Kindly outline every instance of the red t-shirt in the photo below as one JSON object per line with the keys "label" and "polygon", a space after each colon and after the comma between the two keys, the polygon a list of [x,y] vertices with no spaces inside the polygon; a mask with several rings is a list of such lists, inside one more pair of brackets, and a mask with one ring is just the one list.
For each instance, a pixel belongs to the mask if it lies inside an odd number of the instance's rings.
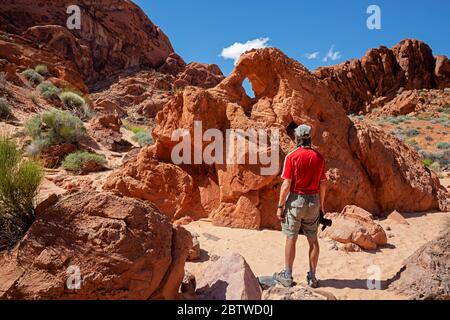
{"label": "red t-shirt", "polygon": [[290,192],[298,194],[309,195],[319,193],[320,189],[319,187],[320,181],[326,180],[326,167],[324,159],[320,153],[310,148],[304,148],[300,147],[286,156],[282,177],[284,179],[288,179],[292,180]]}

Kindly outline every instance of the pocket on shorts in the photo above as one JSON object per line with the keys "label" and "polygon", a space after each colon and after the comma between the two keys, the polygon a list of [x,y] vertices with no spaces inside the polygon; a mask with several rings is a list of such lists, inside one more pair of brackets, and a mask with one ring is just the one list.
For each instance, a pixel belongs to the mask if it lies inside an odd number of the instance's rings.
{"label": "pocket on shorts", "polygon": [[305,200],[303,196],[298,195],[291,193],[288,198],[287,205],[288,207],[295,208],[303,208],[305,205]]}

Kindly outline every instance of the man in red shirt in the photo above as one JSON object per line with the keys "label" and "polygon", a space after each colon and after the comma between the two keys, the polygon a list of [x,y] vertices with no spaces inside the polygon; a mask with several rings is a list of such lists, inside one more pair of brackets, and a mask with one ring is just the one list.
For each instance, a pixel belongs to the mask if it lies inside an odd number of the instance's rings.
{"label": "man in red shirt", "polygon": [[295,136],[298,148],[286,156],[282,176],[284,180],[281,188],[280,197],[277,213],[278,218],[282,221],[282,232],[286,235],[285,256],[285,269],[279,273],[274,274],[274,279],[283,285],[290,288],[293,284],[292,270],[296,252],[296,244],[300,229],[307,238],[309,245],[309,258],[310,270],[307,275],[307,282],[312,287],[318,287],[318,282],[315,274],[319,256],[319,246],[317,234],[320,216],[320,210],[324,211],[324,207],[326,172],[325,160],[320,153],[311,148],[311,127],[307,125],[301,125],[295,131]]}

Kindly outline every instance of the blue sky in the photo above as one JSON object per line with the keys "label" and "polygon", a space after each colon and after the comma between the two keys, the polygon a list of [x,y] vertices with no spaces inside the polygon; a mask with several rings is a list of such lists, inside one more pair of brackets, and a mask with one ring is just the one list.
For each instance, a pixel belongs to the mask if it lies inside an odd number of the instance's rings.
{"label": "blue sky", "polygon": [[[268,37],[267,45],[279,48],[291,57],[298,60],[312,71],[319,66],[336,64],[352,58],[360,58],[370,48],[385,45],[390,47],[405,38],[416,38],[424,41],[432,47],[434,54],[444,54],[450,57],[450,0],[444,0],[382,0],[332,0],[318,1],[284,0],[275,1],[263,0],[150,0],[134,0],[140,6],[154,23],[159,26],[169,37],[175,50],[188,62],[194,61],[218,64],[226,76],[233,68],[233,59],[225,59],[220,56],[223,49],[232,45],[236,42],[244,43],[250,40]],[[378,5],[381,10],[381,30],[369,30],[365,24],[369,15],[365,12],[370,4]],[[325,62],[324,57],[334,45],[332,53],[334,60],[330,58]],[[305,54],[319,52],[316,59],[307,59]]]}

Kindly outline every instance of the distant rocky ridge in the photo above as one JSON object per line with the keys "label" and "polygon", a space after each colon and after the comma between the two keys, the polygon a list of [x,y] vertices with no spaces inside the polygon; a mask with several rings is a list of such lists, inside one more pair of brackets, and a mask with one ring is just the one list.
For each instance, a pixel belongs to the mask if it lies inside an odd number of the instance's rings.
{"label": "distant rocky ridge", "polygon": [[450,87],[450,60],[444,56],[434,57],[431,48],[422,41],[411,39],[405,39],[390,49],[384,46],[376,49],[370,49],[363,58],[350,60],[335,66],[318,68],[314,73],[329,89],[336,101],[340,103],[347,113],[364,114],[369,112],[374,108],[382,107],[387,102],[395,98],[397,94],[404,90],[423,89],[439,89]]}

